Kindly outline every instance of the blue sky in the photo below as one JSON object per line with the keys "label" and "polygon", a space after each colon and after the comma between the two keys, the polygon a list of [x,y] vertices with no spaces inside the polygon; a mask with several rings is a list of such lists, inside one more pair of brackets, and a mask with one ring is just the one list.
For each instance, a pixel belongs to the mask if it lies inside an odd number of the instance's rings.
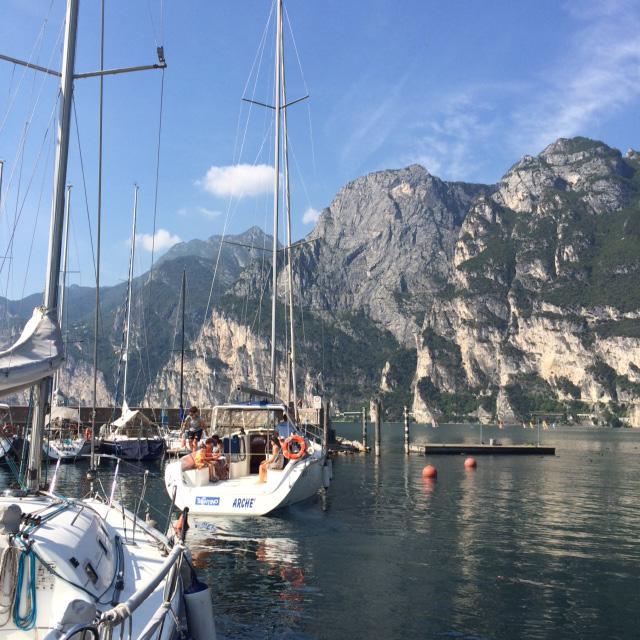
{"label": "blue sky", "polygon": [[[640,4],[623,0],[555,2],[367,0],[289,0],[285,5],[296,43],[286,27],[288,97],[292,100],[309,92],[311,99],[289,109],[294,236],[301,237],[313,228],[314,213],[329,205],[337,190],[350,180],[371,171],[421,163],[433,174],[449,180],[494,182],[523,154],[535,154],[559,136],[587,135],[624,150],[640,146]],[[254,224],[270,226],[272,145],[270,112],[241,103],[242,94],[271,102],[273,21],[270,0],[168,2],[107,0],[106,67],[153,63],[156,44],[164,44],[167,63],[155,248],[160,253],[178,239],[204,238],[223,231],[239,232]],[[0,158],[6,160],[0,225],[1,256],[6,254],[16,216],[13,258],[0,269],[0,294],[15,297],[42,288],[51,188],[51,132],[45,137],[57,90],[56,81],[3,62],[0,66]],[[138,271],[149,267],[153,212],[160,83],[159,71],[108,78],[105,83],[103,282],[114,283],[126,277],[133,182],[140,184]],[[64,10],[63,0],[4,0],[0,28],[1,52],[57,68],[60,55],[59,36]],[[69,179],[73,185],[70,281],[91,286],[93,279],[86,206],[74,127]],[[77,82],[76,98],[90,218],[95,221],[97,156],[97,79]],[[96,69],[98,64],[98,2],[82,1],[77,71]]]}

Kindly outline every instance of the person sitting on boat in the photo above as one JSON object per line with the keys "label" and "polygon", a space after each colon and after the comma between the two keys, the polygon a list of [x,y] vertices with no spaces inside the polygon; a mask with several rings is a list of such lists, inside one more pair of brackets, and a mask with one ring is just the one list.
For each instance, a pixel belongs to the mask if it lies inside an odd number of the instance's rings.
{"label": "person sitting on boat", "polygon": [[183,422],[183,428],[186,432],[189,447],[192,452],[196,452],[198,443],[202,436],[204,429],[204,421],[199,414],[198,406],[191,406],[187,416]]}
{"label": "person sitting on boat", "polygon": [[277,434],[271,433],[269,439],[271,446],[271,455],[260,463],[259,472],[259,483],[266,483],[267,473],[268,469],[275,470],[280,470],[284,468],[284,457],[281,444]]}
{"label": "person sitting on boat", "polygon": [[215,482],[219,479],[216,474],[215,463],[212,450],[213,444],[213,439],[208,437],[204,444],[203,443],[194,455],[195,468],[200,469],[208,467],[209,471],[209,480]]}
{"label": "person sitting on boat", "polygon": [[224,453],[222,441],[219,436],[214,434],[211,439],[212,441],[212,458],[214,462],[216,477],[220,480],[226,480],[229,476],[229,471],[227,461]]}

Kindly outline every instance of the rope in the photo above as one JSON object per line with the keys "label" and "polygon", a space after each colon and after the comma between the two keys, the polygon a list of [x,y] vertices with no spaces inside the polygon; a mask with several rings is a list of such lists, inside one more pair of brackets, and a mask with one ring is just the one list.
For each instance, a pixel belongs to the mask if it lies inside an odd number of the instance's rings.
{"label": "rope", "polygon": [[[36,559],[32,549],[29,548],[21,553],[19,558],[18,565],[13,613],[13,623],[21,630],[31,630],[35,625],[37,614],[36,591]],[[26,586],[27,596],[27,602],[25,615],[21,615],[23,583],[25,579],[25,562],[29,560],[29,572],[28,581]]]}
{"label": "rope", "polygon": [[12,546],[7,546],[2,552],[0,559],[0,616],[5,617],[0,623],[0,627],[4,627],[8,622],[12,614],[12,609],[15,597],[16,589],[17,565],[17,555],[18,549]]}
{"label": "rope", "polygon": [[97,281],[96,258],[94,248],[92,228],[91,224],[89,204],[83,157],[79,129],[79,125],[75,102],[75,94],[72,97],[72,104],[79,156],[85,202],[85,207],[86,211],[90,242],[94,273],[94,276]]}

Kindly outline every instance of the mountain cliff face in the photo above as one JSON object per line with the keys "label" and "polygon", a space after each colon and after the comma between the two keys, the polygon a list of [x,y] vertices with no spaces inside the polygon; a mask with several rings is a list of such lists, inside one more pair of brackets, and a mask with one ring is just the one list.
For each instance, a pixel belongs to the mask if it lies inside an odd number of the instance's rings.
{"label": "mountain cliff face", "polygon": [[[530,419],[534,412],[597,415],[610,423],[620,419],[640,423],[640,155],[620,152],[594,140],[576,138],[558,140],[536,157],[525,156],[495,185],[447,183],[418,166],[369,174],[346,185],[322,213],[315,229],[292,251],[296,308],[299,395],[327,394],[339,409],[364,407],[372,396],[381,396],[388,417],[400,417],[402,405],[411,405],[418,420],[470,418]],[[179,294],[182,269],[188,273],[184,402],[205,405],[228,397],[239,382],[270,388],[270,268],[263,263],[261,247],[270,245],[270,238],[255,228],[223,245],[218,237],[176,245],[160,260],[152,277],[142,275],[136,283],[138,306],[133,341],[131,402],[177,405],[179,400]],[[105,333],[100,345],[106,391],[117,390],[125,286],[104,290],[103,323]],[[84,310],[75,316],[69,353],[77,361],[87,361],[91,343],[91,290],[74,290],[69,297]],[[282,394],[286,388],[286,274],[281,267],[278,279],[277,385]],[[210,281],[217,261],[219,270],[212,290]]]}
{"label": "mountain cliff face", "polygon": [[618,410],[629,410],[640,394],[640,342],[638,269],[640,258],[640,224],[638,164],[635,154],[625,156],[603,144],[581,138],[556,141],[535,158],[525,157],[510,169],[491,196],[477,198],[467,213],[456,243],[448,292],[438,298],[427,315],[417,342],[418,360],[414,389],[414,412],[424,420],[443,407],[462,413],[479,404],[506,421],[529,416],[533,410],[589,413],[595,404]]}
{"label": "mountain cliff face", "polygon": [[314,310],[331,313],[336,310],[363,313],[391,332],[401,344],[413,346],[415,335],[424,317],[426,300],[431,299],[445,284],[451,275],[452,260],[456,239],[470,205],[478,194],[492,191],[492,187],[459,183],[447,183],[431,175],[422,166],[414,165],[401,170],[377,172],[358,179],[342,188],[331,205],[323,211],[317,225],[295,257],[296,287]]}

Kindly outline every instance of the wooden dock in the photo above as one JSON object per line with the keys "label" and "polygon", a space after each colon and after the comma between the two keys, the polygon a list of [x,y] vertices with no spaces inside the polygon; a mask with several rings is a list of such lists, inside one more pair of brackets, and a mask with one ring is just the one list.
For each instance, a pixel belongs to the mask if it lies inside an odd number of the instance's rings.
{"label": "wooden dock", "polygon": [[532,444],[512,445],[490,444],[442,444],[431,443],[427,444],[411,444],[408,450],[412,453],[417,453],[425,455],[462,455],[466,454],[471,455],[555,455],[555,447],[543,446]]}

